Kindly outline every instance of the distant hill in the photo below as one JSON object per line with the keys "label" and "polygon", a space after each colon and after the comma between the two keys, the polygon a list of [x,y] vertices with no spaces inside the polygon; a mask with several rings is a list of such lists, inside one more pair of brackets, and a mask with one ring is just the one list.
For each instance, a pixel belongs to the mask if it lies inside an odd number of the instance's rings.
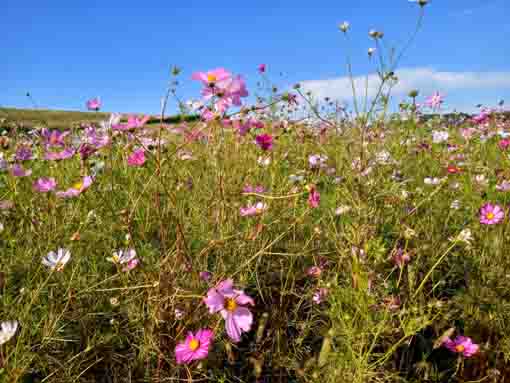
{"label": "distant hill", "polygon": [[[111,113],[99,112],[60,111],[58,110],[29,109],[6,108],[0,108],[0,127],[15,123],[22,129],[31,129],[37,126],[44,126],[55,129],[66,129],[73,126],[93,122],[97,122],[108,119]],[[198,120],[199,116],[188,116],[174,115],[165,118],[164,123],[168,124],[172,124],[184,121]],[[159,116],[152,116],[147,125],[161,122]]]}

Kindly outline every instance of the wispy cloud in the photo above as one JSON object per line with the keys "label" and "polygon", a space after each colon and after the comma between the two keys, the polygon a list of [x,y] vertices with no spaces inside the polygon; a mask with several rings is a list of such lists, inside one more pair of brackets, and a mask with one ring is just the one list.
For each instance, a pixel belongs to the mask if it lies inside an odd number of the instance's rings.
{"label": "wispy cloud", "polygon": [[[446,93],[462,90],[500,90],[507,93],[510,91],[510,72],[457,72],[439,71],[432,68],[420,67],[416,68],[404,68],[395,72],[399,80],[391,93],[396,96],[406,95],[410,90],[417,89],[423,95],[429,94],[435,91]],[[328,97],[339,100],[347,100],[352,99],[352,88],[350,79],[346,76],[321,80],[310,80],[301,82],[302,89],[312,92],[315,97],[321,98]],[[378,74],[368,74],[368,88],[366,87],[367,76],[354,77],[355,87],[358,97],[363,96],[366,88],[369,100],[377,94],[380,82]]]}

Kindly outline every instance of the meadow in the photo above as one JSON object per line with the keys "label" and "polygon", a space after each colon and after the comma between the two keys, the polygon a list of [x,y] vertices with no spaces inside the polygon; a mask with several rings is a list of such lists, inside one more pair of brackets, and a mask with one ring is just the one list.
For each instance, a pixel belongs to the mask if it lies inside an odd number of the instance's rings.
{"label": "meadow", "polygon": [[[380,59],[381,92],[375,99],[347,108],[327,99],[319,100],[296,85],[282,92],[272,85],[267,67],[260,64],[256,102],[250,105],[246,101],[249,91],[243,78],[223,68],[195,72],[191,78],[201,87],[198,99],[184,104],[176,97],[179,68],[172,69],[172,79],[159,117],[101,113],[101,99],[89,99],[86,113],[0,110],[0,381],[5,382],[332,382],[510,382],[510,262],[509,255],[510,122],[502,105],[481,106],[478,115],[442,115],[442,94],[424,95],[413,89],[395,113],[390,110],[391,87],[397,80],[393,66]],[[175,98],[180,111],[179,118],[167,119],[164,108]],[[369,32],[377,48],[367,54],[377,57],[383,33]],[[342,23],[339,33],[348,34],[349,23]],[[420,12],[428,2],[419,0]]]}

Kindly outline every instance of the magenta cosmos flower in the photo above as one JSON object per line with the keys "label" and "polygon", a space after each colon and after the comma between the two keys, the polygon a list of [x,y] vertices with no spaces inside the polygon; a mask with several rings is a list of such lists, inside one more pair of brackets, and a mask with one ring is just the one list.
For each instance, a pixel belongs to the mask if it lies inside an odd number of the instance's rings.
{"label": "magenta cosmos flower", "polygon": [[487,225],[492,225],[500,223],[504,218],[505,215],[503,210],[500,206],[496,204],[487,203],[480,208],[480,223]]}
{"label": "magenta cosmos flower", "polygon": [[479,351],[479,345],[473,343],[472,339],[468,337],[462,336],[458,336],[453,340],[447,338],[442,344],[451,351],[455,353],[461,354],[465,357],[471,357]]}
{"label": "magenta cosmos flower", "polygon": [[42,193],[46,193],[51,191],[54,190],[57,184],[54,178],[43,177],[38,179],[33,183],[33,190]]}
{"label": "magenta cosmos flower", "polygon": [[215,288],[211,288],[204,299],[204,303],[208,306],[210,314],[220,312],[225,321],[225,325],[227,334],[233,342],[239,342],[243,332],[248,332],[251,328],[253,321],[253,316],[249,309],[243,306],[250,305],[254,305],[254,300],[243,292],[245,291],[233,289],[233,279],[228,279],[219,283]]}
{"label": "magenta cosmos flower", "polygon": [[261,73],[265,73],[266,71],[266,64],[260,64],[258,67],[258,72]]}
{"label": "magenta cosmos flower", "polygon": [[311,208],[316,208],[319,206],[320,202],[320,194],[315,187],[311,187],[310,190],[308,198],[308,203]]}
{"label": "magenta cosmos flower", "polygon": [[91,99],[86,102],[86,106],[88,110],[93,111],[97,111],[101,108],[102,104],[99,97],[98,97]]}
{"label": "magenta cosmos flower", "polygon": [[178,343],[175,349],[176,362],[179,364],[187,364],[195,360],[203,359],[207,357],[209,350],[210,343],[214,337],[213,331],[209,329],[200,329],[194,334],[189,332],[184,342]]}
{"label": "magenta cosmos flower", "polygon": [[271,135],[267,134],[256,135],[256,143],[262,150],[267,151],[272,149],[273,142],[273,138]]}
{"label": "magenta cosmos flower", "polygon": [[82,193],[90,187],[93,182],[93,177],[89,176],[85,176],[82,180],[76,183],[70,188],[65,191],[60,191],[56,193],[57,197],[64,198],[70,198],[79,196]]}
{"label": "magenta cosmos flower", "polygon": [[138,148],[140,149],[137,149],[129,156],[127,161],[129,166],[134,167],[142,166],[146,161],[145,154],[145,152],[143,148]]}

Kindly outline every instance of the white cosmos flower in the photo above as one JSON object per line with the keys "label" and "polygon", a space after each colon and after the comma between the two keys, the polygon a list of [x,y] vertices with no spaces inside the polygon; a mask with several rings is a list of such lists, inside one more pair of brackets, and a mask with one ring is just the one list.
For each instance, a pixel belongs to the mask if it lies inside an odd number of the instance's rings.
{"label": "white cosmos flower", "polygon": [[71,257],[70,251],[64,248],[59,248],[56,254],[54,251],[50,251],[47,256],[43,258],[42,263],[53,270],[59,271],[63,271],[65,265],[67,264]]}
{"label": "white cosmos flower", "polygon": [[108,257],[107,260],[113,263],[118,264],[124,264],[128,263],[136,258],[136,250],[134,249],[122,249],[115,252],[113,252],[113,256],[112,257]]}
{"label": "white cosmos flower", "polygon": [[445,131],[433,131],[432,134],[432,139],[434,143],[441,143],[447,141],[449,137],[449,133]]}
{"label": "white cosmos flower", "polygon": [[0,333],[0,345],[1,345],[9,341],[15,334],[17,330],[18,326],[18,321],[5,321],[7,322],[2,322],[0,325],[1,326]]}

